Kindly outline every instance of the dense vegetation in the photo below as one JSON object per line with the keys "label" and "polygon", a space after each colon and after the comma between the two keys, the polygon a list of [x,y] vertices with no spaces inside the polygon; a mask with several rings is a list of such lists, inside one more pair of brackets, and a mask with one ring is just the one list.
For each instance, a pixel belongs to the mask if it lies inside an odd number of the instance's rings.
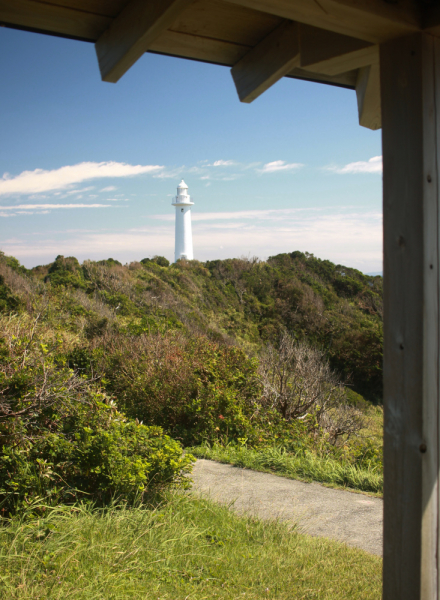
{"label": "dense vegetation", "polygon": [[81,264],[74,258],[58,257],[52,264],[27,271],[12,257],[0,257],[0,375],[2,390],[0,405],[0,502],[8,512],[40,497],[49,498],[53,504],[89,498],[102,504],[118,496],[130,501],[167,485],[184,485],[191,458],[181,447],[220,444],[262,450],[274,445],[306,465],[317,459],[346,463],[346,471],[362,469],[362,475],[343,479],[342,484],[380,492],[381,448],[371,437],[357,435],[365,426],[364,415],[371,407],[358,393],[377,401],[381,390],[381,280],[298,252],[261,261],[240,259],[202,263],[180,261],[172,266],[161,256],[124,266],[112,259]]}
{"label": "dense vegetation", "polygon": [[188,487],[193,454],[256,469],[376,493],[382,490],[381,412],[380,405],[382,336],[381,310],[382,280],[296,252],[261,261],[240,259],[202,263],[181,261],[173,266],[161,256],[124,266],[114,259],[80,264],[75,258],[59,256],[53,263],[27,271],[16,259],[0,255],[0,516],[0,559],[4,568],[0,577],[0,598],[174,598],[178,597],[377,598],[380,592],[380,560],[334,542],[303,537],[280,525],[236,517],[226,509],[179,492]]}
{"label": "dense vegetation", "polygon": [[[129,333],[149,332],[181,328],[223,343],[237,343],[246,349],[254,349],[277,338],[281,329],[286,328],[300,339],[306,339],[327,352],[332,367],[349,380],[356,391],[372,400],[380,401],[382,386],[382,278],[366,276],[361,272],[298,252],[271,257],[266,261],[242,259],[209,261],[205,263],[180,261],[172,266],[162,256],[124,266],[112,259],[98,263],[86,262],[81,266],[75,258],[58,257],[51,265],[34,269],[33,274],[55,286],[79,290],[71,298],[71,305],[86,318],[89,337],[105,327],[117,311]],[[102,309],[91,305],[83,306],[80,290],[101,303]]]}

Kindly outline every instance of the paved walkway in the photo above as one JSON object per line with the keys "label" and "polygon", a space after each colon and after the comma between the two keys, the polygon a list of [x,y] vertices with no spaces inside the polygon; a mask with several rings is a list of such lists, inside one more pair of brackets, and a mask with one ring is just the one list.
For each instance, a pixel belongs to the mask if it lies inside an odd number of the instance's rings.
{"label": "paved walkway", "polygon": [[328,488],[316,483],[306,483],[269,474],[244,469],[203,459],[198,459],[193,469],[194,489],[222,503],[231,504],[231,508],[239,512],[246,512],[265,519],[275,518],[296,523],[300,531],[316,536],[332,538],[363,549],[373,554],[382,555],[382,521],[383,503],[382,499],[345,491]]}

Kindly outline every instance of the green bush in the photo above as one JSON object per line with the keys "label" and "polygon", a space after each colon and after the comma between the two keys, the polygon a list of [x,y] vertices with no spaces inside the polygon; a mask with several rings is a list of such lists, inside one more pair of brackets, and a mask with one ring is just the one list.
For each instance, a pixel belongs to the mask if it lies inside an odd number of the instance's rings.
{"label": "green bush", "polygon": [[71,286],[77,288],[84,288],[85,286],[83,279],[81,267],[78,261],[75,257],[65,257],[61,255],[58,255],[53,263],[49,267],[47,276],[45,278],[45,282],[49,282],[54,286]]}
{"label": "green bush", "polygon": [[185,474],[189,472],[192,455],[183,455],[181,445],[167,436],[160,427],[148,427],[137,421],[130,420],[118,411],[112,400],[99,390],[95,381],[88,380],[71,369],[63,358],[66,342],[59,336],[30,320],[3,318],[0,322],[2,340],[0,358],[0,383],[3,394],[0,400],[0,509],[12,513],[37,498],[43,498],[50,504],[88,499],[103,505],[115,497],[129,502],[160,491],[166,486],[187,485]]}
{"label": "green bush", "polygon": [[16,312],[23,306],[19,299],[12,293],[10,289],[6,284],[3,276],[0,273],[0,312],[7,313]]}
{"label": "green bush", "polygon": [[259,385],[256,375],[257,361],[247,357],[243,350],[236,347],[220,346],[202,336],[187,338],[175,332],[169,332],[165,335],[115,336],[108,341],[102,352],[103,362],[100,368],[105,374],[109,391],[116,396],[127,414],[151,424],[161,425],[173,438],[182,440],[184,444],[196,444],[206,440],[253,438],[258,435],[253,422],[253,415],[255,411],[254,400],[259,394]]}
{"label": "green bush", "polygon": [[71,503],[84,498],[101,505],[109,503],[112,499],[117,498],[130,502],[150,496],[171,485],[188,485],[186,477],[192,458],[189,454],[183,456],[180,444],[165,435],[160,427],[150,427],[128,420],[109,405],[98,402],[92,407],[78,411],[70,418],[66,419],[56,433],[48,431],[28,444],[15,445],[11,444],[3,445],[0,455],[0,504],[9,514],[39,498],[44,498],[48,504]]}
{"label": "green bush", "polygon": [[151,262],[153,262],[160,266],[164,267],[168,267],[171,263],[165,257],[156,255],[152,259],[146,258],[142,259],[140,262],[141,264],[146,265]]}

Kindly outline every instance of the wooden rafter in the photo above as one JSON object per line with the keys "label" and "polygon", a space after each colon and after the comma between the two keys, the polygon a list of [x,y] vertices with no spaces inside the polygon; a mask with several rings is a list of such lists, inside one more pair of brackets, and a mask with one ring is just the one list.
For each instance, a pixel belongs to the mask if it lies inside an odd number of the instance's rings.
{"label": "wooden rafter", "polygon": [[285,21],[255,47],[251,50],[230,70],[241,102],[250,103],[280,79],[294,68],[299,66],[300,57],[299,48],[299,31],[297,23]]}
{"label": "wooden rafter", "polygon": [[309,71],[330,75],[335,75],[370,65],[379,63],[379,46],[365,41],[307,25],[300,25],[301,67]]}
{"label": "wooden rafter", "polygon": [[109,27],[100,37],[95,45],[102,79],[109,82],[117,82],[163,32],[171,26],[179,14],[183,10],[193,1],[191,0],[131,0]]}

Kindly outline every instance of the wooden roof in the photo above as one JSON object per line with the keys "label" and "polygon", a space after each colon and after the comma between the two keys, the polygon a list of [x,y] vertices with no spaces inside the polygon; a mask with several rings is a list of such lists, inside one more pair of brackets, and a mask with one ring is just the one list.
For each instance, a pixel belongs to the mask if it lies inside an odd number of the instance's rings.
{"label": "wooden roof", "polygon": [[440,11],[427,0],[228,0],[34,0],[0,0],[0,25],[86,41],[95,43],[103,80],[116,82],[145,51],[214,63],[231,67],[240,100],[250,102],[283,76],[305,79],[357,89],[360,123],[373,129],[380,128],[379,55],[378,44],[411,33],[424,30],[436,35],[440,33]]}

